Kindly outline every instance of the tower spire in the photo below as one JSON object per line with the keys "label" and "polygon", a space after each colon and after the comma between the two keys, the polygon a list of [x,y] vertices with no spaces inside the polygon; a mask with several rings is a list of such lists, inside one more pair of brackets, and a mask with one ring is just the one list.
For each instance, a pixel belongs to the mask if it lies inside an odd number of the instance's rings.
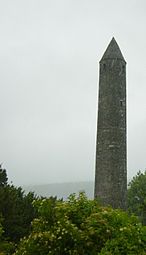
{"label": "tower spire", "polygon": [[108,46],[104,54],[103,55],[102,59],[100,60],[102,61],[106,59],[120,59],[126,62],[117,43],[114,37],[113,37]]}

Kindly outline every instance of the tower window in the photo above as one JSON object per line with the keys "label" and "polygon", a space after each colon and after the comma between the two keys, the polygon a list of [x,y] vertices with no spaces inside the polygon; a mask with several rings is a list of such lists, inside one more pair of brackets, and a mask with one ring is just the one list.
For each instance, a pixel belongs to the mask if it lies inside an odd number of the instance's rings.
{"label": "tower window", "polygon": [[120,105],[122,108],[123,105],[123,101],[121,99],[120,101]]}
{"label": "tower window", "polygon": [[106,70],[106,64],[104,63],[103,65],[103,69]]}

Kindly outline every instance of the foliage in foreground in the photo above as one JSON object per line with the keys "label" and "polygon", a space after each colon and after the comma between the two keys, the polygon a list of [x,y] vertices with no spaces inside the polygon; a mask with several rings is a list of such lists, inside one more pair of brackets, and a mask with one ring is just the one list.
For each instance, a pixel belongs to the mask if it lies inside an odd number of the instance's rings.
{"label": "foliage in foreground", "polygon": [[130,182],[128,186],[129,186],[128,191],[128,208],[130,213],[133,213],[138,216],[141,222],[145,225],[146,225],[146,170],[143,174],[140,170],[135,177],[134,176],[131,182]]}
{"label": "foliage in foreground", "polygon": [[[135,254],[142,255],[146,254],[146,227],[142,226],[135,216],[130,216],[121,210],[114,210],[110,208],[101,207],[97,201],[92,201],[87,199],[84,193],[80,193],[79,198],[72,194],[67,201],[56,200],[56,198],[40,199],[36,198],[33,193],[25,194],[20,186],[19,188],[9,184],[6,172],[0,164],[0,255],[50,255],[65,255],[69,254],[76,255],[93,255],[97,254],[102,255],[118,255]],[[128,193],[128,211],[138,216],[142,223],[146,225],[146,173],[139,172],[129,184]],[[20,237],[21,239],[19,244]]]}
{"label": "foliage in foreground", "polygon": [[87,199],[84,193],[80,193],[79,198],[72,194],[67,201],[58,201],[54,199],[41,199],[34,202],[34,206],[37,208],[39,217],[32,222],[32,231],[28,238],[23,238],[20,243],[16,252],[15,255],[46,255],[50,254],[55,255],[65,255],[69,254],[76,255],[93,255],[97,254],[104,255],[141,254],[146,254],[146,229],[139,222],[135,216],[129,216],[127,213],[120,210],[114,210],[111,208],[100,207],[97,201],[92,201]]}
{"label": "foliage in foreground", "polygon": [[[35,198],[34,194],[31,192],[26,195],[22,189],[21,187],[16,187],[7,183],[8,180],[6,172],[6,170],[2,168],[1,164],[0,166],[0,214],[2,218],[1,224],[3,228],[3,237],[5,237],[7,241],[17,242],[19,241],[21,237],[23,237],[29,233],[31,225],[31,221],[36,217],[36,211],[32,204],[32,202]],[[1,233],[1,225],[0,227],[0,235]],[[0,252],[1,250],[1,244],[0,246]]]}

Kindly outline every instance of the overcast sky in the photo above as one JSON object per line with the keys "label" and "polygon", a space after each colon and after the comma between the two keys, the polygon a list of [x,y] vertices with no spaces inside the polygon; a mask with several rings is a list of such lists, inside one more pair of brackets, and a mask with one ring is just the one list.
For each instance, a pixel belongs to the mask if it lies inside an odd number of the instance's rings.
{"label": "overcast sky", "polygon": [[146,166],[146,35],[145,31],[146,21],[146,0],[140,0],[32,0],[0,0],[0,117],[1,121],[0,128],[0,160],[7,170],[9,179],[16,185],[29,184],[37,184],[58,182],[94,180],[97,109],[97,101],[99,70],[99,62],[111,38],[115,37],[127,62],[128,120],[128,178],[134,176],[139,169],[145,170]]}

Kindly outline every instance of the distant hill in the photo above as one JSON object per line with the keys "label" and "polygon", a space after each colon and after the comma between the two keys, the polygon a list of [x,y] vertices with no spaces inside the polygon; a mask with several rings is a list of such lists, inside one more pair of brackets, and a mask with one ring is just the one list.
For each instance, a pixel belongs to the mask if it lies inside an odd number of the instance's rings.
{"label": "distant hill", "polygon": [[57,198],[60,198],[67,199],[68,196],[73,193],[77,193],[77,194],[81,191],[85,191],[86,194],[88,198],[93,198],[94,190],[94,183],[91,181],[87,182],[82,182],[64,183],[59,183],[40,185],[32,185],[26,186],[26,185],[22,187],[27,194],[30,190],[31,191],[35,192],[36,195],[41,196],[49,197],[52,196],[57,196]]}

